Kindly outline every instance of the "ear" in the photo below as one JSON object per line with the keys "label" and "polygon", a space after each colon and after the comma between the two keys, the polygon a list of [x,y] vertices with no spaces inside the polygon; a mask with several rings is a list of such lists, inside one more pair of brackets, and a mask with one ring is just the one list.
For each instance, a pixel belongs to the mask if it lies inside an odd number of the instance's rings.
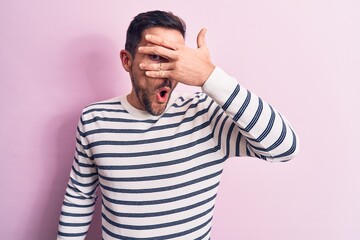
{"label": "ear", "polygon": [[131,53],[126,50],[121,50],[120,53],[120,57],[122,64],[123,67],[128,73],[131,69],[132,65],[132,61],[133,61]]}

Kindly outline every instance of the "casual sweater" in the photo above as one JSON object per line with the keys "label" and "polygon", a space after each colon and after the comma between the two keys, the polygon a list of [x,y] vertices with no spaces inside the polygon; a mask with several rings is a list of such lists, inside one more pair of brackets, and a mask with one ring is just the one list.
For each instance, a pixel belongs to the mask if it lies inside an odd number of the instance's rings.
{"label": "casual sweater", "polygon": [[241,156],[254,157],[274,162],[290,160],[298,151],[298,138],[285,119],[272,107],[253,93],[238,84],[237,80],[229,76],[221,68],[216,68],[202,88],[203,92],[187,95],[172,94],[165,112],[159,116],[153,116],[146,112],[136,109],[129,104],[125,96],[115,98],[90,105],[83,110],[77,129],[77,139],[75,156],[61,212],[58,235],[58,239],[85,239],[91,221],[96,199],[96,188],[100,185],[102,200],[102,238],[106,240],[115,239],[186,239],[209,239],[216,197],[225,160],[230,157]]}

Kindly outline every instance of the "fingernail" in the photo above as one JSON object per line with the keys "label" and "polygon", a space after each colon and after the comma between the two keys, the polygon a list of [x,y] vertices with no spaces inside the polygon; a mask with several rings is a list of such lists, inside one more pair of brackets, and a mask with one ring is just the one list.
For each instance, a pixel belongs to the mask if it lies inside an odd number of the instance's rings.
{"label": "fingernail", "polygon": [[139,52],[143,50],[142,49],[144,48],[140,47],[138,49]]}
{"label": "fingernail", "polygon": [[140,68],[144,68],[145,66],[145,64],[144,63],[140,63],[139,66]]}

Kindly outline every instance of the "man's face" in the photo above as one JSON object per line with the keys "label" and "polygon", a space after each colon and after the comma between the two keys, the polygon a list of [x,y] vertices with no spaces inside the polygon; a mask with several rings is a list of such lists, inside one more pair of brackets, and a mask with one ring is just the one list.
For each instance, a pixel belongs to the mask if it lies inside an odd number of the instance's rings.
{"label": "man's face", "polygon": [[[136,51],[129,68],[128,71],[130,75],[132,83],[132,91],[128,96],[128,100],[131,105],[141,110],[145,110],[153,115],[159,115],[163,113],[170,98],[172,92],[177,85],[176,81],[168,79],[159,79],[146,77],[144,70],[140,69],[139,64],[142,63],[156,63],[167,62],[168,60],[159,56],[155,55],[141,54]],[[155,27],[144,30],[142,37],[137,47],[144,46],[152,46],[153,44],[145,40],[145,35],[148,34],[155,35],[168,40],[179,43],[184,44],[184,39],[181,33],[176,30],[157,27]]]}

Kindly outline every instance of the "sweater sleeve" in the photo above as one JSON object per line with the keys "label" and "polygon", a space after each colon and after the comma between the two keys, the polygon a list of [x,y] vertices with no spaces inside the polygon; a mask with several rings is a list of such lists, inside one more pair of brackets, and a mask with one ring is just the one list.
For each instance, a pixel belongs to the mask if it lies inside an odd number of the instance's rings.
{"label": "sweater sleeve", "polygon": [[293,158],[299,150],[299,141],[296,134],[286,119],[270,105],[254,94],[239,84],[236,79],[229,76],[221,69],[216,67],[213,72],[202,87],[204,92],[214,100],[221,108],[219,112],[219,118],[222,122],[216,127],[221,150],[227,157],[240,156],[247,156],[260,158],[272,162],[287,161]]}
{"label": "sweater sleeve", "polygon": [[57,240],[67,239],[76,240],[85,239],[93,214],[95,206],[95,202],[97,198],[96,193],[96,189],[98,185],[98,175],[96,166],[91,158],[91,152],[87,148],[88,143],[85,134],[83,122],[81,117],[78,126],[76,136],[76,146],[75,155],[70,174],[70,179],[67,186],[60,217]]}

